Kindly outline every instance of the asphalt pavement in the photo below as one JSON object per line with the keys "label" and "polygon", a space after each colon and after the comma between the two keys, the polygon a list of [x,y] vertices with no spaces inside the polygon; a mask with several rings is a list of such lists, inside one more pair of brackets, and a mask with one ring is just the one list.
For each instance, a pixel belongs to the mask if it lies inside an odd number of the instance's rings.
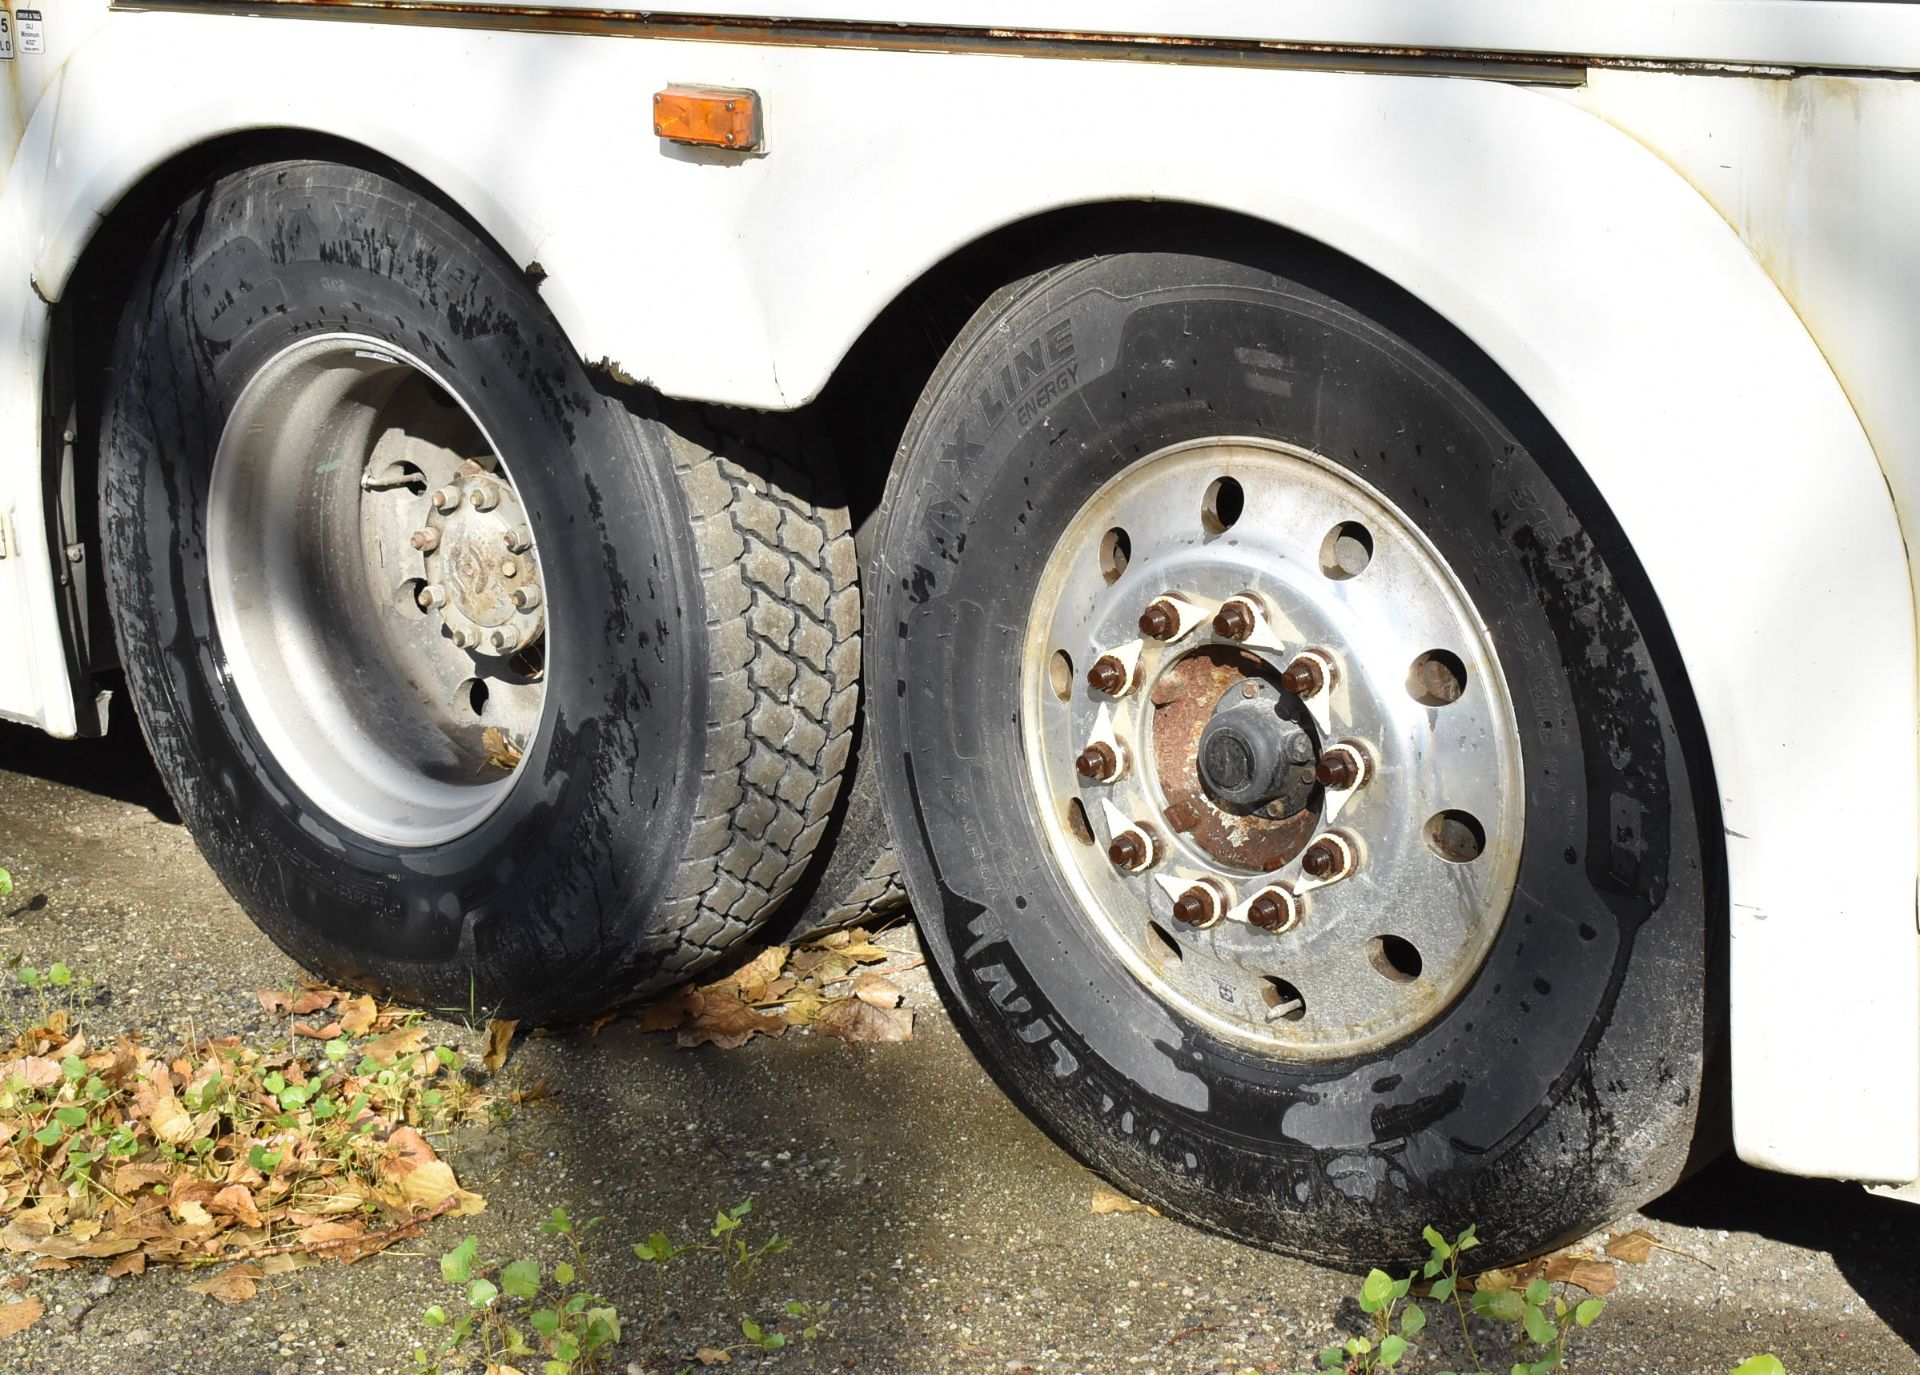
{"label": "asphalt pavement", "polygon": [[[587,1240],[591,1276],[627,1320],[608,1371],[677,1372],[701,1349],[741,1345],[735,1305],[699,1256],[668,1266],[661,1322],[651,1272],[628,1248],[654,1230],[702,1240],[714,1210],[751,1195],[756,1223],[790,1237],[791,1249],[768,1259],[747,1299],[757,1313],[793,1299],[832,1303],[826,1336],[771,1357],[735,1349],[729,1369],[943,1372],[1282,1372],[1311,1368],[1313,1352],[1357,1323],[1353,1278],[1241,1245],[1144,1213],[1094,1214],[1088,1206],[1099,1181],[1024,1119],[983,1074],[943,1014],[923,969],[899,975],[920,1015],[910,1043],[854,1047],[801,1032],[731,1050],[690,1049],[623,1018],[597,1032],[524,1039],[505,1073],[522,1087],[547,1081],[548,1093],[493,1130],[467,1130],[443,1147],[464,1182],[489,1200],[478,1218],[436,1221],[418,1240],[352,1266],[325,1263],[267,1280],[254,1300],[230,1306],[184,1287],[194,1277],[173,1269],[108,1280],[97,1268],[37,1272],[28,1257],[0,1255],[0,1300],[38,1296],[47,1314],[24,1333],[0,1339],[0,1370],[12,1375],[289,1374],[412,1371],[426,1308],[452,1298],[435,1258],[471,1230],[485,1258],[561,1257],[535,1229],[555,1205],[603,1220]],[[94,1036],[139,1028],[151,1045],[229,1031],[270,1040],[280,1026],[262,1011],[255,990],[289,986],[301,972],[252,926],[205,867],[168,802],[136,733],[122,724],[107,740],[60,744],[18,727],[0,727],[0,859],[17,886],[0,904],[0,957],[66,963],[92,982]],[[1781,1179],[1723,1160],[1622,1226],[1644,1226],[1664,1244],[1645,1265],[1623,1266],[1608,1310],[1571,1355],[1575,1375],[1722,1373],[1757,1351],[1774,1351],[1790,1372],[1920,1372],[1920,1211],[1841,1183]],[[1429,1372],[1462,1361],[1456,1334],[1436,1322],[1401,1369]],[[438,1024],[434,1038],[475,1047],[471,1030]],[[886,937],[913,963],[910,927]]]}

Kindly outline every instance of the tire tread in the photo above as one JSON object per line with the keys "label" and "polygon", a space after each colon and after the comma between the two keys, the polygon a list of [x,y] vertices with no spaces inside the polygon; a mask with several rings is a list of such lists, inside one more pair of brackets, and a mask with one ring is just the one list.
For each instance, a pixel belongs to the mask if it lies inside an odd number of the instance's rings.
{"label": "tire tread", "polygon": [[763,432],[782,423],[782,417],[742,417],[737,425],[702,416],[676,416],[668,423],[674,468],[694,517],[694,544],[705,587],[705,624],[711,645],[706,741],[695,838],[674,889],[682,897],[662,917],[675,942],[662,956],[661,969],[672,978],[685,978],[712,962],[767,920],[803,876],[827,828],[850,752],[859,691],[861,606],[849,513],[807,473],[778,455],[793,450]]}

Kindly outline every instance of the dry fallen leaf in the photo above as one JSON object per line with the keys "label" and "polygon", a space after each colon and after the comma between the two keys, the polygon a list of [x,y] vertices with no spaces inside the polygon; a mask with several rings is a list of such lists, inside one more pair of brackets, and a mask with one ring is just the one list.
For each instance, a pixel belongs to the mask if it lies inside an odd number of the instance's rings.
{"label": "dry fallen leaf", "polygon": [[1604,1249],[1607,1255],[1621,1261],[1634,1264],[1645,1263],[1650,1257],[1652,1251],[1659,1243],[1653,1235],[1643,1229],[1635,1230],[1616,1236],[1607,1242]]}
{"label": "dry fallen leaf", "polygon": [[847,1042],[901,1042],[911,1039],[915,1012],[905,1008],[884,1008],[853,998],[831,1004],[814,1024],[819,1031]]}
{"label": "dry fallen leaf", "polygon": [[186,1285],[189,1290],[208,1295],[225,1303],[239,1303],[253,1298],[257,1291],[257,1282],[263,1275],[261,1267],[250,1262],[230,1267],[211,1279]]}
{"label": "dry fallen leaf", "polygon": [[155,1099],[150,1116],[151,1124],[156,1135],[161,1141],[176,1145],[183,1145],[195,1139],[194,1120],[173,1096],[170,1088]]}
{"label": "dry fallen leaf", "polygon": [[484,766],[489,765],[504,771],[510,771],[518,765],[522,756],[522,751],[512,738],[499,728],[488,725],[482,732],[482,742],[486,757]]}
{"label": "dry fallen leaf", "polygon": [[208,1211],[233,1217],[244,1226],[251,1228],[260,1228],[263,1224],[252,1194],[244,1185],[236,1183],[221,1188],[207,1205]]}
{"label": "dry fallen leaf", "polygon": [[483,1063],[490,1072],[498,1073],[504,1065],[519,1021],[495,1019],[487,1024],[482,1055]]}
{"label": "dry fallen leaf", "polygon": [[358,1037],[366,1034],[371,1030],[379,1010],[374,999],[367,995],[359,995],[341,1005],[339,1024],[345,1034]]}
{"label": "dry fallen leaf", "polygon": [[391,1066],[393,1062],[405,1056],[417,1053],[424,1047],[426,1031],[424,1027],[416,1026],[392,1031],[366,1044],[366,1054],[383,1066]]}
{"label": "dry fallen leaf", "polygon": [[82,1243],[64,1235],[34,1235],[15,1225],[0,1231],[0,1249],[62,1259],[109,1257],[134,1249],[141,1244],[137,1239],[115,1236],[99,1237]]}
{"label": "dry fallen leaf", "polygon": [[294,995],[274,990],[259,990],[256,995],[262,1007],[272,1015],[304,1015],[327,1008],[343,995],[338,990],[326,989],[308,989]]}
{"label": "dry fallen leaf", "polygon": [[146,1256],[143,1251],[133,1250],[114,1258],[107,1267],[105,1272],[108,1277],[115,1278],[143,1273],[146,1267]]}
{"label": "dry fallen leaf", "polygon": [[788,961],[790,950],[787,946],[773,946],[760,951],[755,957],[707,987],[713,990],[729,986],[739,990],[739,996],[748,1001],[761,1001],[767,986],[776,979]]}
{"label": "dry fallen leaf", "polygon": [[309,1245],[338,1242],[356,1238],[365,1235],[365,1224],[358,1221],[345,1222],[323,1220],[307,1225],[298,1232],[297,1237],[301,1243]]}
{"label": "dry fallen leaf", "polygon": [[1096,1215],[1106,1214],[1140,1212],[1161,1216],[1156,1208],[1127,1197],[1105,1186],[1096,1186],[1091,1199],[1090,1212]]}
{"label": "dry fallen leaf", "polygon": [[44,1315],[44,1303],[35,1297],[20,1301],[0,1305],[0,1339],[16,1334],[31,1326]]}
{"label": "dry fallen leaf", "polygon": [[695,1354],[695,1360],[702,1366],[731,1363],[732,1357],[730,1353],[723,1349],[707,1347],[700,1347]]}
{"label": "dry fallen leaf", "polygon": [[394,1131],[388,1142],[394,1152],[381,1162],[380,1174],[399,1188],[406,1201],[420,1207],[435,1208],[451,1200],[454,1205],[448,1210],[458,1217],[474,1214],[485,1209],[484,1199],[459,1187],[451,1167],[439,1159],[428,1142],[411,1126],[402,1126]]}
{"label": "dry fallen leaf", "polygon": [[1566,1282],[1577,1286],[1597,1296],[1609,1295],[1617,1286],[1617,1268],[1610,1262],[1588,1257],[1557,1255],[1547,1259],[1543,1278],[1552,1283]]}
{"label": "dry fallen leaf", "polygon": [[852,991],[856,998],[877,1008],[890,1009],[899,1007],[905,998],[899,987],[881,975],[873,973],[864,973],[855,980]]}
{"label": "dry fallen leaf", "polygon": [[0,1082],[9,1082],[17,1078],[24,1080],[27,1086],[36,1089],[44,1089],[60,1083],[63,1077],[57,1060],[41,1056],[25,1056],[0,1064]]}
{"label": "dry fallen leaf", "polygon": [[342,1023],[336,1020],[320,1027],[316,1027],[303,1023],[294,1023],[291,1028],[293,1034],[314,1039],[331,1040],[340,1036],[343,1032]]}

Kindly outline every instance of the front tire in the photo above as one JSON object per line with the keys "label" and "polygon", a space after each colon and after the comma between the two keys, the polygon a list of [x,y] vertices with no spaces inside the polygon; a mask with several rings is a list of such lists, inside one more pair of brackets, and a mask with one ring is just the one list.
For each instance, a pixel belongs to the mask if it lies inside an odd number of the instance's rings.
{"label": "front tire", "polygon": [[[1138,251],[1073,264],[1008,287],[981,309],[925,391],[888,492],[871,595],[872,728],[885,758],[887,809],[926,944],[956,1018],[995,1077],[1061,1142],[1135,1194],[1202,1225],[1318,1260],[1352,1266],[1423,1258],[1422,1225],[1479,1226],[1489,1264],[1543,1248],[1636,1206],[1677,1179],[1692,1137],[1704,1056],[1709,844],[1683,735],[1685,689],[1663,651],[1658,617],[1607,517],[1543,425],[1516,436],[1510,392],[1472,348],[1384,284],[1304,248],[1280,271],[1257,249],[1230,260]],[[1315,776],[1325,756],[1348,744],[1357,756]]]}
{"label": "front tire", "polygon": [[103,431],[100,492],[109,594],[130,693],[167,786],[209,862],[260,926],[309,969],[428,1006],[554,1022],[642,996],[701,967],[757,926],[799,880],[831,817],[857,709],[858,593],[845,508],[729,436],[669,430],[651,401],[596,388],[526,279],[463,223],[399,180],[348,166],[294,161],[232,173],[179,209],[159,237],[122,326]]}

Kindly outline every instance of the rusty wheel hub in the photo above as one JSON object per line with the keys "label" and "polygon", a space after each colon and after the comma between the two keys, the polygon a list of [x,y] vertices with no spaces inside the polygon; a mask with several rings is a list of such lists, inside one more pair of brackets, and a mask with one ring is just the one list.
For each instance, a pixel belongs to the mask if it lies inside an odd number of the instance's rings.
{"label": "rusty wheel hub", "polygon": [[422,553],[425,581],[420,604],[437,612],[453,644],[478,654],[511,655],[533,647],[545,630],[545,607],[539,566],[516,490],[496,466],[469,460],[460,463],[449,481],[432,492],[426,522],[409,540]]}
{"label": "rusty wheel hub", "polygon": [[[1176,446],[1136,462],[1093,496],[1062,533],[1044,568],[1027,629],[1022,726],[1031,780],[1053,855],[1085,919],[1152,993],[1208,1028],[1281,1056],[1330,1059],[1406,1037],[1449,1004],[1478,971],[1511,898],[1524,808],[1517,728],[1493,642],[1451,569],[1409,519],[1378,492],[1318,455],[1266,441],[1226,438]],[[1118,567],[1100,552],[1120,541],[1132,552]]]}
{"label": "rusty wheel hub", "polygon": [[[1239,648],[1207,644],[1182,657],[1159,676],[1151,692],[1154,757],[1168,825],[1221,864],[1255,872],[1277,871],[1302,851],[1315,831],[1319,794],[1312,772],[1319,753],[1315,728],[1301,701],[1278,686],[1278,676],[1264,660]],[[1276,724],[1272,732],[1260,729],[1268,721]]]}

